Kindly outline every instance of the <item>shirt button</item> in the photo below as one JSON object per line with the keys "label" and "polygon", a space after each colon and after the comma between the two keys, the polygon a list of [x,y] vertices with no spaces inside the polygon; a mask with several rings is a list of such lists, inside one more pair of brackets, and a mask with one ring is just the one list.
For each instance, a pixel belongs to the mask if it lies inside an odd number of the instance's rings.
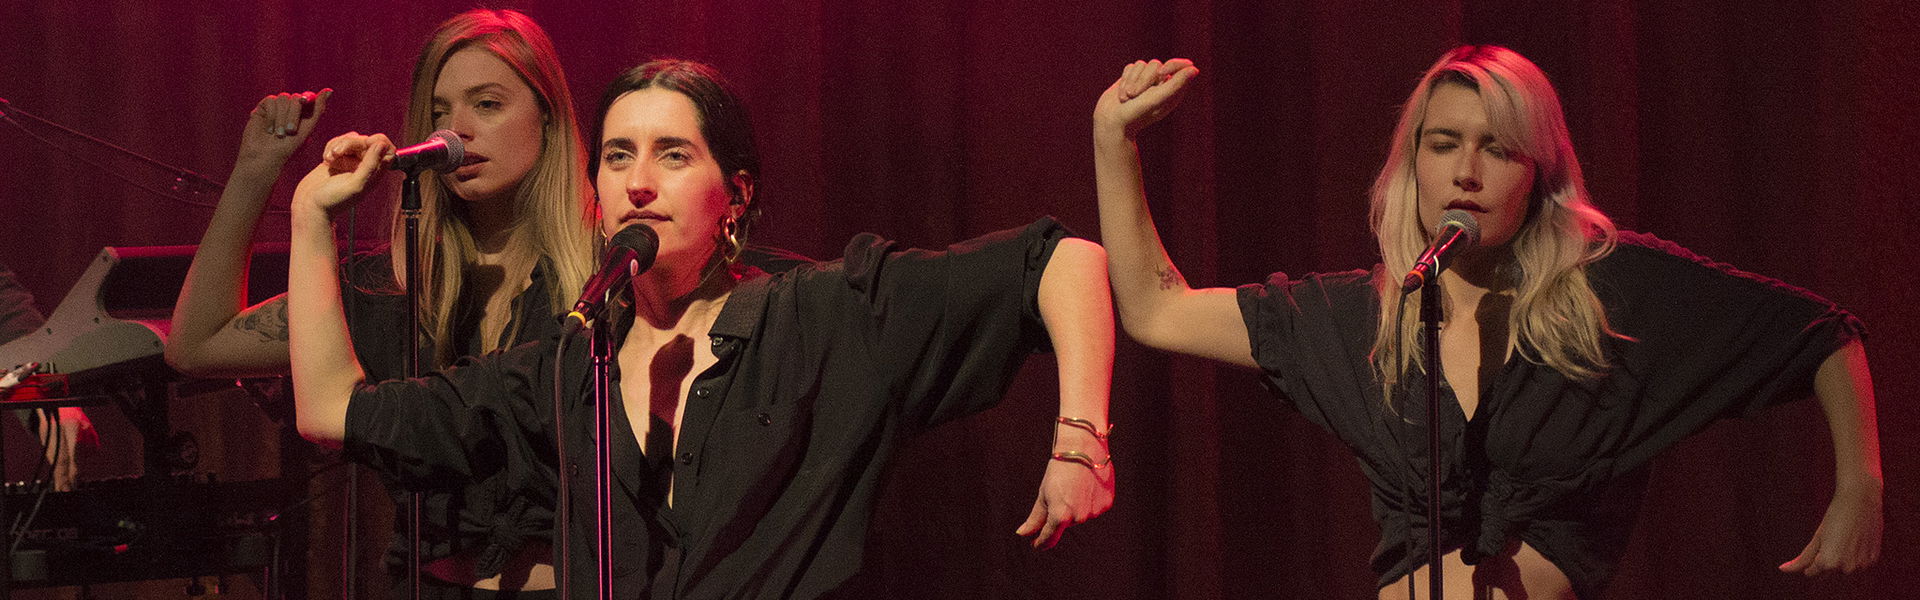
{"label": "shirt button", "polygon": [[569,463],[569,474],[572,476],[579,476],[579,463],[575,462]]}
{"label": "shirt button", "polygon": [[689,465],[693,462],[694,454],[689,451],[687,452],[682,452],[679,456],[679,461],[684,465]]}
{"label": "shirt button", "polygon": [[699,398],[708,398],[711,394],[710,388],[701,387],[694,390],[694,395]]}
{"label": "shirt button", "polygon": [[757,419],[760,425],[765,426],[769,426],[774,422],[768,413],[757,413]]}

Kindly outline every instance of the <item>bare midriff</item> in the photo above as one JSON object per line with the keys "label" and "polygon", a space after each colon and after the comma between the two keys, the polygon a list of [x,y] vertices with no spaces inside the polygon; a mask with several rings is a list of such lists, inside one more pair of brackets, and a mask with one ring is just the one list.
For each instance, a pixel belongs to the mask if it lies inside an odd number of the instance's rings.
{"label": "bare midriff", "polygon": [[[1442,556],[1443,572],[1442,582],[1446,598],[1465,600],[1572,600],[1576,598],[1567,577],[1554,565],[1534,549],[1522,542],[1512,541],[1503,555],[1485,558],[1477,566],[1463,563],[1457,550]],[[1408,600],[1408,579],[1404,577],[1378,591],[1379,600]],[[1419,598],[1425,598],[1429,589],[1428,576],[1429,568],[1424,564],[1411,575]]]}
{"label": "bare midriff", "polygon": [[531,542],[523,545],[508,562],[500,573],[488,578],[475,578],[473,566],[481,549],[474,549],[428,563],[421,567],[425,575],[452,584],[483,590],[546,590],[555,588],[555,571],[551,564],[551,546],[541,542]]}

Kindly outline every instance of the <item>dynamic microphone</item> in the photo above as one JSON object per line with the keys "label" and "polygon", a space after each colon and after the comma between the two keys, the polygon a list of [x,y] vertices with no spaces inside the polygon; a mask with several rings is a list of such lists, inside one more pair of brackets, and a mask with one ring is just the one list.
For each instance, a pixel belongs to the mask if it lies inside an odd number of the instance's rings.
{"label": "dynamic microphone", "polygon": [[631,278],[649,269],[656,258],[659,243],[657,233],[645,224],[635,223],[622,229],[611,238],[606,259],[602,267],[586,284],[580,298],[566,316],[563,325],[564,332],[569,335],[583,328],[589,320],[589,315],[600,311],[610,291],[616,290]]}
{"label": "dynamic microphone", "polygon": [[457,134],[449,130],[438,130],[429,135],[427,139],[417,144],[396,150],[391,168],[411,173],[430,170],[446,173],[458,168],[464,160],[464,143]]}
{"label": "dynamic microphone", "polygon": [[1437,234],[1428,249],[1421,254],[1403,280],[1402,293],[1406,294],[1421,288],[1446,268],[1447,264],[1453,257],[1474,247],[1480,241],[1480,229],[1475,218],[1467,211],[1456,209],[1443,213]]}

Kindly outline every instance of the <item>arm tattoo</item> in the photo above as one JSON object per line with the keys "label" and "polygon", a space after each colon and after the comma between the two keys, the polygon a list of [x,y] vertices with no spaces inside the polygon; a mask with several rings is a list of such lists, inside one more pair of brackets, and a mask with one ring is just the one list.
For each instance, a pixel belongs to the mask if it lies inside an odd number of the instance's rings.
{"label": "arm tattoo", "polygon": [[1165,290],[1169,290],[1176,289],[1185,285],[1185,281],[1179,272],[1170,264],[1163,264],[1158,271],[1158,277],[1160,284],[1160,289]]}
{"label": "arm tattoo", "polygon": [[261,307],[233,323],[233,327],[238,330],[248,332],[258,336],[264,341],[289,341],[286,298],[281,297]]}

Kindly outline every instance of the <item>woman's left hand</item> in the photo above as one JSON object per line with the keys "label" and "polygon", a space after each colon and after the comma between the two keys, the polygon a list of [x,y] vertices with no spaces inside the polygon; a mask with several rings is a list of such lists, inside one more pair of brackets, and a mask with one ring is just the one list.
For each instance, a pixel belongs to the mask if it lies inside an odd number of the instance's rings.
{"label": "woman's left hand", "polygon": [[1853,573],[1873,565],[1879,558],[1884,521],[1881,488],[1875,484],[1845,485],[1837,491],[1812,539],[1797,557],[1777,567],[1782,571],[1812,576],[1831,573]]}
{"label": "woman's left hand", "polygon": [[[1112,462],[1098,469],[1091,469],[1081,463],[1058,460],[1050,460],[1036,499],[1028,518],[1016,531],[1016,535],[1033,536],[1032,544],[1034,548],[1045,549],[1056,545],[1068,527],[1086,522],[1108,510],[1114,502],[1116,471]],[[1095,456],[1103,461],[1107,459],[1106,450],[1102,449]]]}

